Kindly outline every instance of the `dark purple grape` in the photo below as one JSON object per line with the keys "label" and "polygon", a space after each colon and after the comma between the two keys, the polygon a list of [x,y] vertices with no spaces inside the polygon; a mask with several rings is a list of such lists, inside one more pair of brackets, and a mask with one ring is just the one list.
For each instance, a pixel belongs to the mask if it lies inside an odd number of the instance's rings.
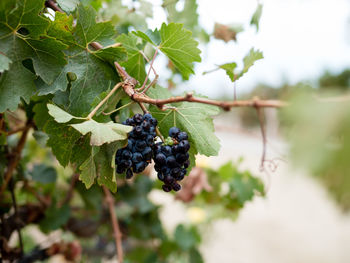
{"label": "dark purple grape", "polygon": [[124,150],[122,154],[122,158],[124,159],[128,159],[132,158],[132,153],[130,151],[126,150]]}
{"label": "dark purple grape", "polygon": [[127,169],[126,174],[126,179],[131,179],[133,177],[133,173],[131,169]]}
{"label": "dark purple grape", "polygon": [[133,168],[133,170],[135,173],[139,173],[143,171],[147,165],[147,163],[145,162],[139,162],[138,164],[137,162]]}
{"label": "dark purple grape", "polygon": [[153,116],[149,113],[147,113],[143,116],[143,120],[150,121],[150,120],[152,117]]}
{"label": "dark purple grape", "polygon": [[164,175],[162,173],[158,172],[157,175],[157,176],[160,181],[164,181]]}
{"label": "dark purple grape", "polygon": [[175,158],[172,154],[171,156],[167,157],[166,162],[167,166],[172,168],[177,166],[177,163]]}
{"label": "dark purple grape", "polygon": [[143,159],[143,157],[141,153],[139,152],[135,152],[132,157],[132,162],[135,163],[141,162]]}
{"label": "dark purple grape", "polygon": [[184,168],[188,168],[190,164],[190,163],[189,159],[185,161],[184,164]]}
{"label": "dark purple grape", "polygon": [[152,152],[153,154],[151,147],[146,147],[144,151],[142,153],[144,160],[150,161],[152,157]]}
{"label": "dark purple grape", "polygon": [[181,185],[177,183],[173,183],[175,184],[172,184],[172,189],[175,191],[179,191],[181,189]]}
{"label": "dark purple grape", "polygon": [[186,132],[180,132],[177,136],[177,140],[179,141],[188,140],[188,136]]}
{"label": "dark purple grape", "polygon": [[166,157],[163,153],[159,153],[155,156],[155,160],[156,164],[162,165],[166,164]]}
{"label": "dark purple grape", "polygon": [[157,119],[156,119],[152,117],[150,120],[150,122],[153,126],[157,126],[158,122]]}
{"label": "dark purple grape", "polygon": [[143,121],[141,125],[141,126],[144,130],[145,131],[149,131],[149,130],[151,126],[152,125],[148,122],[146,121]]}
{"label": "dark purple grape", "polygon": [[162,187],[163,191],[168,192],[170,192],[172,189],[173,188],[169,185],[164,184],[163,186],[162,184]]}
{"label": "dark purple grape", "polygon": [[172,151],[171,147],[167,145],[167,146],[162,147],[162,152],[167,156],[168,156],[172,155]]}
{"label": "dark purple grape", "polygon": [[142,151],[147,147],[147,143],[144,141],[140,141],[140,140],[136,142],[135,146],[137,150]]}
{"label": "dark purple grape", "polygon": [[136,124],[140,124],[143,120],[143,116],[140,114],[138,113],[134,115],[133,118],[133,119]]}
{"label": "dark purple grape", "polygon": [[186,155],[181,153],[177,153],[179,154],[176,154],[176,161],[180,163],[184,163],[188,158],[186,158]]}
{"label": "dark purple grape", "polygon": [[180,133],[180,129],[176,127],[171,127],[169,130],[169,136],[174,138]]}

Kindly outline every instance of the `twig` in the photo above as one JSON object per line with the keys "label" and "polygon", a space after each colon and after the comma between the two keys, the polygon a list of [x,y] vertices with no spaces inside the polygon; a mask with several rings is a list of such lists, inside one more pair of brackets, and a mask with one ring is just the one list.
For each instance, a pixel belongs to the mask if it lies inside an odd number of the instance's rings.
{"label": "twig", "polygon": [[115,92],[120,86],[122,86],[123,83],[121,82],[117,84],[114,87],[103,100],[101,100],[99,104],[93,109],[87,117],[87,119],[92,119],[92,118],[96,113],[104,104]]}
{"label": "twig", "polygon": [[139,102],[143,102],[155,105],[161,108],[166,104],[178,102],[185,102],[183,101],[200,103],[212,105],[219,107],[226,111],[227,111],[234,107],[265,107],[278,108],[283,107],[288,105],[288,103],[278,100],[261,100],[255,99],[251,100],[231,101],[219,101],[202,98],[195,97],[190,93],[188,93],[183,96],[171,97],[167,99],[154,99],[140,93],[135,93],[131,96],[133,100]]}
{"label": "twig", "polygon": [[134,103],[136,102],[132,101],[114,110],[107,113],[103,112],[101,113],[104,115],[109,115],[120,110],[133,104]]}
{"label": "twig", "polygon": [[[143,84],[141,88],[137,90],[143,93],[145,93],[149,88],[149,87],[155,83],[156,80],[157,82],[158,76],[156,72],[153,67],[153,64],[155,59],[158,52],[158,49],[156,49],[152,59],[150,63],[150,67],[147,74]],[[145,90],[144,89],[147,83],[150,73],[152,69],[153,69],[155,76],[155,78]]]}
{"label": "twig", "polygon": [[266,145],[267,141],[266,137],[266,133],[264,117],[263,109],[259,107],[256,107],[256,109],[259,121],[262,137],[263,143],[263,147],[261,159],[260,170],[263,171],[264,171],[264,166],[266,158]]}
{"label": "twig", "polygon": [[22,131],[26,129],[26,126],[25,126],[23,127],[22,127],[9,131],[6,133],[7,135],[8,136]]}
{"label": "twig", "polygon": [[26,126],[26,129],[24,129],[19,141],[17,145],[11,154],[8,166],[5,174],[4,175],[4,181],[1,187],[0,192],[0,196],[2,195],[6,188],[13,174],[13,173],[17,166],[19,162],[21,155],[23,149],[26,141],[28,132],[30,128],[34,125],[30,122],[28,122]]}
{"label": "twig", "polygon": [[112,223],[117,252],[118,262],[121,263],[123,262],[123,258],[122,239],[122,235],[119,226],[116,213],[115,212],[114,205],[114,201],[113,197],[110,192],[107,188],[106,186],[102,186],[105,194],[107,204],[108,204],[110,215]]}

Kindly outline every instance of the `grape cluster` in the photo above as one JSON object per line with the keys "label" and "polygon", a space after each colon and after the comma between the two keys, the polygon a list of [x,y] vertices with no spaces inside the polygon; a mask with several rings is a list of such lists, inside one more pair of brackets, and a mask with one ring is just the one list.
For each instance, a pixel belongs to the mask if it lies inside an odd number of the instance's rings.
{"label": "grape cluster", "polygon": [[132,118],[128,118],[123,124],[133,126],[133,130],[129,133],[127,146],[117,151],[115,161],[117,166],[116,171],[120,174],[126,172],[126,178],[129,179],[133,176],[133,173],[139,173],[143,171],[151,161],[153,154],[152,149],[154,145],[154,139],[156,136],[156,132],[157,120],[153,118],[151,114],[147,113],[143,115],[139,114],[135,114]]}
{"label": "grape cluster", "polygon": [[188,136],[186,132],[181,132],[177,127],[173,127],[169,129],[169,135],[172,139],[174,143],[173,145],[163,145],[163,143],[156,143],[153,148],[154,152],[155,169],[157,172],[158,179],[164,183],[162,187],[165,192],[168,192],[172,190],[179,191],[181,188],[180,184],[177,183],[183,179],[187,172],[186,168],[190,165],[188,152],[190,148],[190,145],[188,140]]}

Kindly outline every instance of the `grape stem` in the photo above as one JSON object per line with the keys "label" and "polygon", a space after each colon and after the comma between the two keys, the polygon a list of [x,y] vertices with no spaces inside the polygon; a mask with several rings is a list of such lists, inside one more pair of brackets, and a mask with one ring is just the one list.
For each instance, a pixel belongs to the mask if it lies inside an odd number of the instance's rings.
{"label": "grape stem", "polygon": [[123,83],[121,82],[117,84],[114,87],[103,100],[101,100],[99,104],[94,108],[86,118],[86,119],[90,120],[96,113],[106,102],[116,91],[119,87],[123,85]]}

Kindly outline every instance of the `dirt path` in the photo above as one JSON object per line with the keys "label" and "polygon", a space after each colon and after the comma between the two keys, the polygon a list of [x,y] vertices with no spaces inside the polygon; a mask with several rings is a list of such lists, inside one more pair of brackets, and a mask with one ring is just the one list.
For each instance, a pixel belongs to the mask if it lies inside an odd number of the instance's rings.
{"label": "dirt path", "polygon": [[[259,133],[243,134],[234,127],[226,129],[219,128],[227,124],[224,120],[219,120],[215,123],[219,127],[217,134],[223,144],[219,156],[207,160],[211,166],[216,167],[231,159],[236,160],[241,156],[245,157],[242,167],[248,168],[263,178],[269,188],[266,198],[256,198],[242,210],[237,221],[222,220],[215,222],[209,231],[205,233],[201,250],[207,263],[324,263],[350,263],[350,217],[343,214],[336,205],[329,197],[325,189],[312,178],[299,171],[292,170],[290,162],[280,162],[277,171],[268,175],[259,173],[259,163],[261,155],[261,141]],[[166,195],[156,193],[153,200],[159,200],[160,195],[165,204],[162,216],[167,227],[171,232],[177,223],[189,220],[186,211],[180,212],[184,208],[181,203],[173,200]],[[271,158],[280,157],[287,152],[287,144],[277,140],[271,140],[267,157]]]}

